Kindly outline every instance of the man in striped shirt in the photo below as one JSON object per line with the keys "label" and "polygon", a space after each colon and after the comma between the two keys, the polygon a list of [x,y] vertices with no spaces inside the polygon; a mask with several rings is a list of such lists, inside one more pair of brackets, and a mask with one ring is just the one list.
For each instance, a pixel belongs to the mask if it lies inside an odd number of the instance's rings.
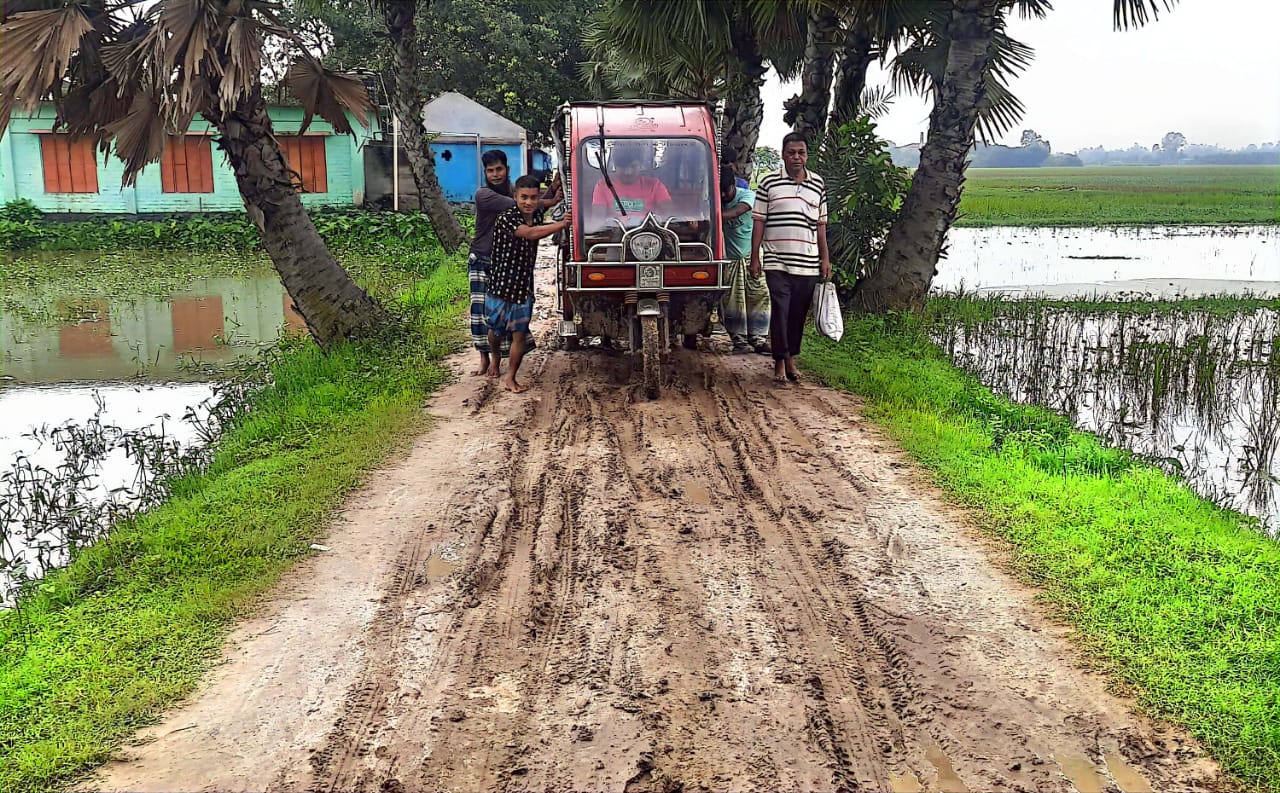
{"label": "man in striped shirt", "polygon": [[783,170],[765,175],[758,183],[753,214],[754,223],[751,253],[751,273],[757,278],[763,269],[771,295],[770,338],[774,364],[774,381],[783,384],[800,380],[794,359],[800,352],[805,323],[816,282],[830,278],[831,269],[826,237],[827,209],[826,191],[822,178],[806,168],[808,153],[806,140],[801,133],[790,133],[784,137],[782,145]]}

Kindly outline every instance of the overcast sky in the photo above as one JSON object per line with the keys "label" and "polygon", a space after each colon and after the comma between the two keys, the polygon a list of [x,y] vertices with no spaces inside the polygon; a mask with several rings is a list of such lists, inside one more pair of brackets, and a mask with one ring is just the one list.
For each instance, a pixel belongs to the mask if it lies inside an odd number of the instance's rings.
{"label": "overcast sky", "polygon": [[[1134,31],[1112,32],[1111,0],[1058,0],[1045,20],[1011,19],[1010,35],[1034,47],[1037,57],[1011,87],[1027,108],[1023,120],[1000,142],[1016,146],[1022,129],[1031,128],[1050,141],[1055,151],[1068,152],[1100,144],[1110,148],[1125,148],[1136,142],[1148,147],[1170,131],[1181,131],[1191,143],[1209,143],[1231,148],[1280,139],[1280,0],[1182,0],[1155,22]],[[881,135],[899,144],[914,142],[927,130],[929,104],[920,98],[902,95],[878,123]],[[760,143],[775,146],[788,130],[781,120],[783,99],[795,93],[795,86],[781,84],[771,72],[764,96],[767,111]]]}

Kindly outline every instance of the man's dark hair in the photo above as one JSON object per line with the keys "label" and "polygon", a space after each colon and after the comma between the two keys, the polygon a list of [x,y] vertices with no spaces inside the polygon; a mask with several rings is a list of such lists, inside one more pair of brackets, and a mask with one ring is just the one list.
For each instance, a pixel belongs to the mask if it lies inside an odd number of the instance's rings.
{"label": "man's dark hair", "polygon": [[804,143],[806,147],[806,151],[809,147],[808,140],[804,134],[800,132],[792,132],[787,134],[786,134],[782,140],[782,150],[785,150],[786,146],[792,143],[799,142]]}
{"label": "man's dark hair", "polygon": [[734,169],[731,165],[722,165],[720,172],[720,191],[723,192],[731,188],[736,188],[736,177]]}
{"label": "man's dark hair", "polygon": [[508,166],[508,161],[506,153],[500,150],[490,150],[483,153],[481,158],[484,168],[496,164],[500,164],[504,166]]}
{"label": "man's dark hair", "polygon": [[517,179],[514,186],[516,190],[525,189],[541,189],[541,183],[537,177],[526,173]]}
{"label": "man's dark hair", "polygon": [[640,149],[634,145],[617,145],[611,153],[609,161],[609,165],[615,165],[620,168],[624,167],[631,164],[642,164],[643,155]]}

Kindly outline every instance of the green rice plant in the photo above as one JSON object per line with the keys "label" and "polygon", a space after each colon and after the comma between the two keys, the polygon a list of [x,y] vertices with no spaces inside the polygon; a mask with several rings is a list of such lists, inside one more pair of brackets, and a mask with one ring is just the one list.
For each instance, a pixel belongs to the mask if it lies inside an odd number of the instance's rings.
{"label": "green rice plant", "polygon": [[968,169],[957,225],[1082,226],[1159,224],[1268,224],[1280,222],[1280,166],[1180,166],[1134,167],[1100,166],[1079,168]]}

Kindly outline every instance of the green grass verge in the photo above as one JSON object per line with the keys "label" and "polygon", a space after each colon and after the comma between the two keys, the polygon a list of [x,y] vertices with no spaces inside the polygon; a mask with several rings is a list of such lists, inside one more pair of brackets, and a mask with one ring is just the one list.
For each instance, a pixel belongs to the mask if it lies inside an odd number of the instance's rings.
{"label": "green grass verge", "polygon": [[22,611],[0,613],[0,791],[51,790],[106,759],[136,729],[154,721],[164,708],[190,692],[218,653],[231,621],[250,612],[264,592],[323,535],[329,515],[368,470],[423,424],[422,397],[447,379],[439,359],[462,343],[458,299],[467,293],[467,275],[459,257],[452,257],[412,287],[403,306],[415,329],[379,340],[345,346],[324,356],[307,341],[287,345],[273,369],[275,381],[220,441],[215,461],[205,474],[179,482],[172,499],[83,552],[70,566],[47,577],[40,592],[25,601]]}
{"label": "green grass verge", "polygon": [[1280,222],[1280,166],[1189,166],[1121,167],[1100,166],[1074,168],[968,169],[960,207],[959,226],[1076,226],[1166,224],[1268,224]]}
{"label": "green grass verge", "polygon": [[1280,791],[1280,551],[1280,544],[1257,532],[1255,521],[1207,503],[1179,482],[1125,452],[1104,447],[1095,436],[1075,431],[1065,419],[1033,406],[1021,406],[997,396],[955,367],[929,341],[915,318],[850,318],[841,345],[815,339],[805,354],[807,367],[829,384],[863,396],[867,414],[931,472],[937,483],[958,502],[976,509],[982,526],[1010,543],[1014,567],[1041,588],[1042,596],[1061,618],[1072,623],[1100,668],[1132,692],[1146,709],[1186,725],[1227,769],[1260,790]]}

